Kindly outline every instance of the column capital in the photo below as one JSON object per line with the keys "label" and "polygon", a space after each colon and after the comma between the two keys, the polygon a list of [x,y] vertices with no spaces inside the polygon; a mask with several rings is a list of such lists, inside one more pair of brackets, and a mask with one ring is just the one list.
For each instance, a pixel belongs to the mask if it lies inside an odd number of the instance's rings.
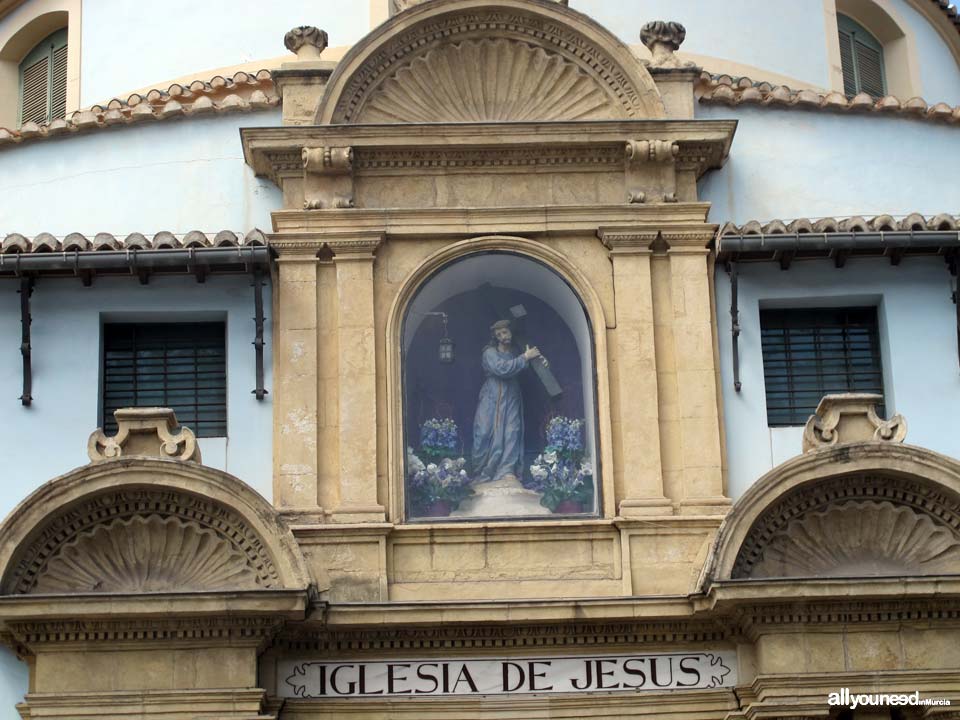
{"label": "column capital", "polygon": [[658,236],[659,230],[655,228],[645,227],[628,227],[602,227],[598,229],[597,236],[606,247],[614,254],[651,254],[651,246]]}
{"label": "column capital", "polygon": [[274,236],[270,241],[270,246],[277,254],[276,262],[304,262],[317,261],[317,256],[323,245],[322,241],[312,239],[296,238],[285,239]]}
{"label": "column capital", "polygon": [[376,251],[384,241],[385,234],[381,232],[360,232],[356,233],[346,233],[325,237],[325,243],[334,256],[334,262],[349,260],[373,260]]}
{"label": "column capital", "polygon": [[709,244],[714,240],[717,230],[717,225],[704,225],[673,227],[666,227],[661,230],[662,237],[669,247],[669,253],[686,254],[684,253],[703,254],[709,253]]}

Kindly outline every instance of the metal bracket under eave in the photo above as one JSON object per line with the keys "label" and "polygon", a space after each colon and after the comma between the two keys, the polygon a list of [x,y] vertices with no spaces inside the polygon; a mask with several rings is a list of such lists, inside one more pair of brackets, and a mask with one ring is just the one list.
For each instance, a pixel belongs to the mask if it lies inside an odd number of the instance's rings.
{"label": "metal bracket under eave", "polygon": [[20,302],[22,335],[21,346],[21,352],[23,363],[23,390],[20,399],[23,406],[31,406],[32,400],[31,335],[30,328],[32,320],[30,312],[30,298],[33,292],[34,282],[33,278],[27,277],[20,277]]}
{"label": "metal bracket under eave", "polygon": [[730,280],[731,296],[730,312],[731,320],[732,362],[735,392],[740,392],[742,386],[740,378],[739,345],[739,337],[741,330],[739,322],[738,293],[738,269],[736,264],[728,261],[725,268]]}
{"label": "metal bracket under eave", "polygon": [[264,315],[262,289],[263,285],[262,270],[255,264],[252,269],[255,309],[255,338],[253,342],[255,349],[256,381],[256,388],[252,392],[258,401],[262,401],[268,393],[264,386]]}

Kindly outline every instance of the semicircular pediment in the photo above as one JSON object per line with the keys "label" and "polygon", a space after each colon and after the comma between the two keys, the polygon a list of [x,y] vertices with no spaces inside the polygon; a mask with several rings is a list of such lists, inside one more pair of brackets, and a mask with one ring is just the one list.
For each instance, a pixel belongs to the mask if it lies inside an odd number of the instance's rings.
{"label": "semicircular pediment", "polygon": [[272,506],[235,477],[194,463],[142,458],[91,464],[47,483],[21,504],[0,528],[0,564],[3,568],[0,595],[98,593],[201,592],[303,589],[310,582],[295,540]]}
{"label": "semicircular pediment", "polygon": [[401,123],[542,121],[662,118],[665,113],[657,88],[647,70],[625,45],[589,18],[558,4],[523,0],[484,2],[477,0],[435,0],[405,12],[384,24],[348,53],[331,77],[317,113],[317,123]]}

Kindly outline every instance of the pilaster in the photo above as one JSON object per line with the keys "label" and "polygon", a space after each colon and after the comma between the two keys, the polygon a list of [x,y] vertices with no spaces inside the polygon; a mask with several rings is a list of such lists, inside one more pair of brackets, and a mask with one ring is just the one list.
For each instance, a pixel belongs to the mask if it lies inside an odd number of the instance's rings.
{"label": "pilaster", "polygon": [[685,514],[723,514],[732,503],[724,494],[717,391],[708,264],[708,243],[714,238],[711,226],[663,230],[661,236],[668,247],[676,388],[676,414],[681,450],[681,486],[680,513]]}
{"label": "pilaster", "polygon": [[612,379],[617,389],[614,395],[617,405],[612,414],[612,426],[614,437],[614,480],[619,501],[618,514],[625,517],[648,515],[669,515],[673,513],[670,501],[664,495],[660,449],[660,437],[652,287],[651,281],[650,246],[657,236],[656,230],[642,230],[625,228],[602,228],[598,235],[609,249],[612,263],[616,304],[616,325],[611,362]]}
{"label": "pilaster", "polygon": [[277,252],[277,280],[273,315],[275,319],[274,356],[276,390],[274,401],[274,504],[281,510],[322,516],[323,511],[318,502],[318,403],[317,360],[318,344],[317,255],[322,243],[311,241],[279,241],[272,243]]}
{"label": "pilaster", "polygon": [[383,239],[383,233],[360,233],[325,237],[327,246],[332,252],[336,271],[338,334],[338,361],[339,505],[333,512],[335,522],[381,522],[385,520],[385,508],[378,502],[377,482],[376,334],[375,330],[373,268],[376,251]]}

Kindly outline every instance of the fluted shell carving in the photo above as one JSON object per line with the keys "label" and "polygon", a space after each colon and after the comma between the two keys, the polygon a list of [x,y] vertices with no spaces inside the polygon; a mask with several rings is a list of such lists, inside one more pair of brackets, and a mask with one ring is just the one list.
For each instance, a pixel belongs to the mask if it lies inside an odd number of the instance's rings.
{"label": "fluted shell carving", "polygon": [[887,576],[960,573],[960,540],[951,529],[934,521],[930,516],[908,507],[887,502],[850,501],[828,507],[821,511],[810,512],[791,522],[783,532],[772,538],[751,573],[750,577]]}
{"label": "fluted shell carving", "polygon": [[256,572],[249,566],[246,556],[213,531],[175,517],[164,517],[154,514],[122,519],[94,527],[63,546],[39,574],[34,592],[45,593],[201,591],[255,589],[260,586]]}
{"label": "fluted shell carving", "polygon": [[415,59],[383,83],[369,99],[358,115],[358,122],[381,123],[532,121],[610,119],[616,117],[611,109],[615,103],[594,80],[578,67],[560,56],[518,41],[503,39],[482,39],[442,45]]}

